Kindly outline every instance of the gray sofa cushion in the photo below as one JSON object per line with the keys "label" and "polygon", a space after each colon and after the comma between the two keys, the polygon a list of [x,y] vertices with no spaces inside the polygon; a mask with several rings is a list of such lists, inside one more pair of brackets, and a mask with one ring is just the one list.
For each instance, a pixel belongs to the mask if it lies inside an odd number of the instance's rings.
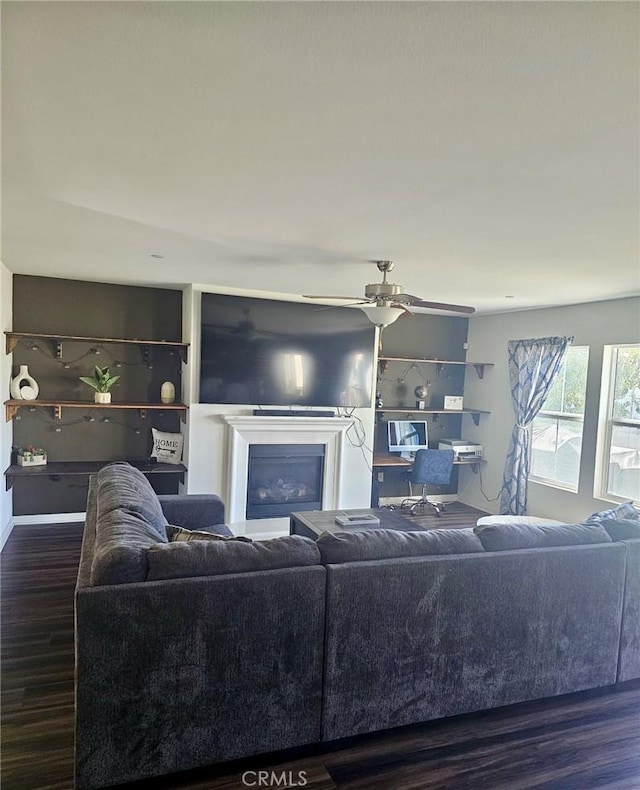
{"label": "gray sofa cushion", "polygon": [[216,575],[260,571],[320,564],[320,553],[314,541],[301,536],[286,536],[265,541],[241,542],[232,540],[222,541],[202,541],[175,542],[151,546],[147,552],[148,568],[147,580],[154,580]]}
{"label": "gray sofa cushion", "polygon": [[127,463],[116,462],[103,467],[97,474],[98,491],[97,496],[97,517],[99,522],[104,515],[116,509],[127,511],[138,515],[149,523],[155,530],[161,539],[167,540],[166,531],[167,520],[155,492],[146,478],[142,473]]}
{"label": "gray sofa cushion", "polygon": [[471,528],[467,529],[443,529],[415,532],[403,532],[392,530],[376,529],[348,532],[323,532],[317,541],[323,564],[334,564],[347,562],[417,556],[476,553],[484,551],[482,544]]}
{"label": "gray sofa cushion", "polygon": [[[215,525],[221,529],[228,529],[224,526],[225,516],[225,509],[224,504],[219,496],[212,494],[171,494],[173,495],[164,494],[157,496],[163,512],[169,523],[190,529],[203,529],[209,531],[213,528],[207,525]],[[228,533],[220,532],[220,534],[232,534]]]}
{"label": "gray sofa cushion", "polygon": [[614,541],[619,541],[640,538],[640,520],[632,519],[604,519],[599,523],[607,532]]}
{"label": "gray sofa cushion", "polygon": [[166,537],[162,538],[153,526],[140,515],[119,509],[115,509],[101,516],[96,523],[95,548],[91,569],[91,586],[105,585],[144,581],[147,575],[147,549],[153,545],[166,545]]}
{"label": "gray sofa cushion", "polygon": [[572,525],[538,526],[515,524],[476,526],[473,531],[479,538],[486,551],[497,551],[536,548],[605,543],[613,542],[603,526],[595,524],[591,525],[579,524]]}

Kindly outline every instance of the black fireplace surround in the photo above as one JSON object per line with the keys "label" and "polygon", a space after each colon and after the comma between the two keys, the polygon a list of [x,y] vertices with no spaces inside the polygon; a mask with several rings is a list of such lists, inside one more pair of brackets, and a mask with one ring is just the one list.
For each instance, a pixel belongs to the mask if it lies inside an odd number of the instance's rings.
{"label": "black fireplace surround", "polygon": [[324,475],[325,444],[256,444],[249,446],[246,519],[256,519],[288,516],[291,512],[322,509],[322,495]]}

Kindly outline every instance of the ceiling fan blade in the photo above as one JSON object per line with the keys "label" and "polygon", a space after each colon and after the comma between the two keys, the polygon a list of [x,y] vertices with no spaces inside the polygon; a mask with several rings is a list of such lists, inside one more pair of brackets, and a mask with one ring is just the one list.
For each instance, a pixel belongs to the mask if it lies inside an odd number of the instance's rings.
{"label": "ceiling fan blade", "polygon": [[325,295],[303,295],[302,294],[303,298],[314,299],[339,300],[344,300],[352,302],[366,302],[371,301],[363,297],[347,296]]}
{"label": "ceiling fan blade", "polygon": [[410,305],[413,307],[418,307],[448,311],[458,312],[470,314],[475,313],[475,308],[468,306],[434,302],[426,301],[419,299],[410,301]]}
{"label": "ceiling fan blade", "polygon": [[315,311],[320,311],[340,309],[344,306],[348,307],[351,306],[358,306],[368,304],[366,305],[372,304],[367,301],[357,300],[359,301],[350,302],[344,305],[322,305],[314,307]]}

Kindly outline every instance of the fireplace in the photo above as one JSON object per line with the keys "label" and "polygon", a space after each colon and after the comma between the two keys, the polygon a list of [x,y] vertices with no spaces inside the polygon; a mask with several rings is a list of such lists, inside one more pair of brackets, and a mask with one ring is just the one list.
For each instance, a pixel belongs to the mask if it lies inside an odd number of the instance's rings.
{"label": "fireplace", "polygon": [[256,519],[288,516],[291,512],[309,510],[318,510],[322,508],[322,499],[325,447],[319,444],[256,444],[249,447],[246,514],[248,519]]}
{"label": "fireplace", "polygon": [[[226,497],[228,522],[233,524],[247,519],[247,504],[250,497],[248,488],[249,450],[259,445],[302,446],[319,445],[324,453],[320,503],[315,509],[337,509],[349,506],[344,500],[344,491],[347,487],[348,466],[344,461],[346,438],[346,432],[353,422],[351,418],[331,417],[299,417],[231,415],[221,417],[229,427],[227,449],[227,480]],[[303,510],[306,503],[299,503],[288,511]]]}

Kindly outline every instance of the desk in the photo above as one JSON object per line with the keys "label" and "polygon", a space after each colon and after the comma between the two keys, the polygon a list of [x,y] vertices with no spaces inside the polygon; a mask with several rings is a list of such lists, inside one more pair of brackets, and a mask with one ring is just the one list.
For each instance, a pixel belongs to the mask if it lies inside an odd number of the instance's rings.
{"label": "desk", "polygon": [[[374,454],[372,467],[377,468],[388,467],[405,468],[409,468],[413,465],[412,461],[404,459],[398,454]],[[480,463],[487,463],[483,458],[466,458],[464,459],[455,459],[453,463],[456,465],[476,466]]]}
{"label": "desk", "polygon": [[[400,454],[378,453],[373,455],[372,469],[380,472],[384,469],[403,469],[409,471],[412,469],[413,461],[402,458]],[[454,466],[466,466],[471,467],[474,473],[478,472],[479,464],[487,462],[483,459],[479,458],[473,458],[469,459],[454,459]],[[372,490],[371,503],[372,507],[378,507],[379,503],[379,483],[378,476],[374,471],[372,482]]]}
{"label": "desk", "polygon": [[398,454],[374,454],[373,459],[373,467],[412,467],[412,461],[404,459]]}
{"label": "desk", "polygon": [[[14,478],[28,478],[48,476],[54,478],[66,476],[82,476],[87,477],[98,472],[102,467],[119,459],[100,461],[51,461],[46,464],[26,467],[17,465],[10,465],[5,471],[6,491],[12,487]],[[184,482],[184,475],[187,470],[183,464],[152,463],[148,460],[131,460],[123,459],[146,475],[180,475],[180,482]]]}

